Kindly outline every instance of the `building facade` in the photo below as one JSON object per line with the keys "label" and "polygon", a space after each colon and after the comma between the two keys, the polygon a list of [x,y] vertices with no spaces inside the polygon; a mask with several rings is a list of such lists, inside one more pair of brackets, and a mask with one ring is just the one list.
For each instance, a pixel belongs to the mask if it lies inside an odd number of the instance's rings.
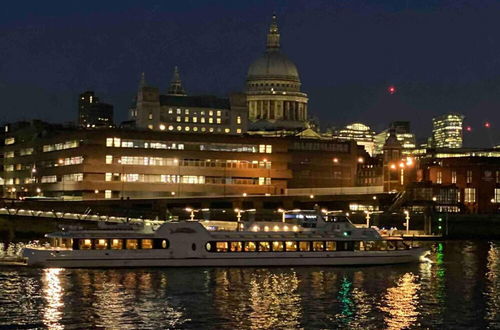
{"label": "building facade", "polygon": [[191,134],[149,130],[107,129],[94,130],[57,127],[46,124],[35,125],[31,124],[9,132],[6,138],[10,143],[3,148],[4,159],[5,197],[42,196],[71,199],[132,198],[165,198],[195,196],[285,195],[287,188],[306,188],[355,185],[357,148],[352,141],[325,141],[295,137],[273,138],[254,136],[235,136],[229,139],[223,134]]}
{"label": "building facade", "polygon": [[460,114],[451,113],[436,117],[432,119],[433,124],[432,137],[432,147],[437,148],[462,148],[463,142],[463,124],[464,116]]}
{"label": "building facade", "polygon": [[356,141],[357,145],[363,146],[367,153],[371,156],[374,154],[374,146],[375,148],[374,140],[375,132],[371,130],[369,126],[361,123],[353,123],[348,125],[347,125],[336,133],[335,137],[341,140],[351,140]]}
{"label": "building facade", "polygon": [[78,106],[78,125],[82,127],[88,128],[103,127],[114,127],[113,116],[113,107],[112,105],[100,102],[98,98],[93,91],[87,91],[79,95]]}
{"label": "building facade", "polygon": [[165,94],[161,94],[158,88],[149,86],[146,82],[144,74],[142,75],[136,99],[130,111],[131,119],[135,121],[135,126],[140,129],[144,129],[182,133],[193,133],[200,134],[213,133],[235,135],[239,135],[247,132],[247,114],[245,94],[233,93],[227,98],[221,98],[214,96],[190,96],[186,94],[182,85],[177,68],[176,67],[170,86]]}
{"label": "building facade", "polygon": [[496,157],[452,157],[454,158],[427,159],[421,168],[423,172],[422,177],[425,182],[427,180],[439,185],[455,185],[459,190],[458,201],[468,213],[494,213],[498,212],[500,204],[500,158]]}
{"label": "building facade", "polygon": [[274,14],[269,28],[265,53],[251,64],[248,70],[246,85],[248,116],[250,123],[250,131],[271,131],[275,130],[294,131],[304,129],[308,118],[307,95],[301,91],[301,83],[296,65],[281,51],[279,30],[276,17]]}
{"label": "building facade", "polygon": [[389,133],[391,130],[401,145],[403,154],[410,154],[416,147],[416,139],[415,134],[411,132],[410,123],[409,121],[395,121],[390,124],[388,129],[384,130],[378,134],[374,135],[374,154],[378,155],[383,153],[383,147],[389,135]]}

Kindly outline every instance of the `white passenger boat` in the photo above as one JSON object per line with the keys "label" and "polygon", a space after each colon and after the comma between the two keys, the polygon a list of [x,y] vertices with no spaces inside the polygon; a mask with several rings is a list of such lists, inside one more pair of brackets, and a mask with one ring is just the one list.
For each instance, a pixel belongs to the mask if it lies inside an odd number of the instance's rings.
{"label": "white passenger boat", "polygon": [[422,260],[428,252],[424,248],[413,247],[402,240],[384,240],[375,229],[367,228],[356,228],[347,217],[340,215],[324,215],[311,213],[302,217],[303,221],[285,222],[241,222],[236,225],[234,230],[225,229],[221,230],[211,222],[193,221],[167,222],[155,229],[150,225],[135,229],[128,226],[94,230],[72,230],[46,234],[52,244],[45,247],[26,248],[23,253],[28,265],[44,267],[174,267],[197,266],[325,266],[348,265],[374,265],[407,263]]}

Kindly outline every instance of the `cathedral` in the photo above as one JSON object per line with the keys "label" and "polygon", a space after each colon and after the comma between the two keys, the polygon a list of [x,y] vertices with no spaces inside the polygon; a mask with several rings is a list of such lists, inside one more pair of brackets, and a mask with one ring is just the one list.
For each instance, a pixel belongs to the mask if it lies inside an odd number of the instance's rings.
{"label": "cathedral", "polygon": [[306,128],[308,95],[300,90],[301,85],[298,71],[296,65],[281,51],[279,30],[276,16],[274,14],[268,31],[266,49],[263,55],[253,62],[248,69],[246,84],[246,91],[249,125],[249,130],[258,131],[299,131]]}

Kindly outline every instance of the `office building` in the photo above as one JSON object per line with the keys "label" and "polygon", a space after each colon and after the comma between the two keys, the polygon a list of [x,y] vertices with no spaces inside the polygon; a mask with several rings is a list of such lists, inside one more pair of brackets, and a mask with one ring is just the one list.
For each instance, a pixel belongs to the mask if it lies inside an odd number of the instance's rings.
{"label": "office building", "polygon": [[464,116],[460,114],[451,113],[436,117],[432,119],[433,124],[432,137],[432,148],[461,148],[463,143],[463,124]]}
{"label": "office building", "polygon": [[152,130],[106,129],[93,130],[70,128],[38,122],[33,122],[20,125],[12,125],[5,139],[8,143],[3,147],[5,184],[7,197],[34,196],[39,195],[69,199],[128,198],[162,198],[202,196],[282,195],[294,189],[305,189],[354,186],[356,182],[356,163],[358,152],[355,143],[351,141],[325,141],[300,137],[275,138],[244,135],[229,137],[224,134],[197,134]]}
{"label": "office building", "polygon": [[361,123],[353,123],[346,126],[342,129],[337,132],[334,136],[341,140],[351,140],[356,141],[357,145],[363,146],[366,151],[371,157],[374,153],[374,140],[375,132],[371,130],[369,126]]}
{"label": "office building", "polygon": [[383,147],[388,137],[391,130],[401,145],[403,154],[410,154],[412,150],[416,148],[416,139],[415,134],[411,132],[410,121],[395,121],[390,123],[389,128],[384,130],[378,134],[374,135],[374,154],[378,155],[383,153]]}
{"label": "office building", "polygon": [[99,99],[93,91],[87,91],[79,95],[78,106],[78,125],[82,127],[88,128],[105,127],[113,127],[113,106],[99,101]]}

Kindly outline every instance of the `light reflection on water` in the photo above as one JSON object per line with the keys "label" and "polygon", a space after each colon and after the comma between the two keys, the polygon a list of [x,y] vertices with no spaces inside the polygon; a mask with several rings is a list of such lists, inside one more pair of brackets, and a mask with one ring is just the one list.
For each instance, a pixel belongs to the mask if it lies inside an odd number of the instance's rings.
{"label": "light reflection on water", "polygon": [[433,264],[346,268],[320,267],[270,268],[98,269],[85,270],[12,268],[0,268],[0,326],[61,329],[66,327],[95,328],[238,328],[246,329],[297,328],[400,329],[405,328],[500,328],[500,242],[447,242],[433,245]]}

